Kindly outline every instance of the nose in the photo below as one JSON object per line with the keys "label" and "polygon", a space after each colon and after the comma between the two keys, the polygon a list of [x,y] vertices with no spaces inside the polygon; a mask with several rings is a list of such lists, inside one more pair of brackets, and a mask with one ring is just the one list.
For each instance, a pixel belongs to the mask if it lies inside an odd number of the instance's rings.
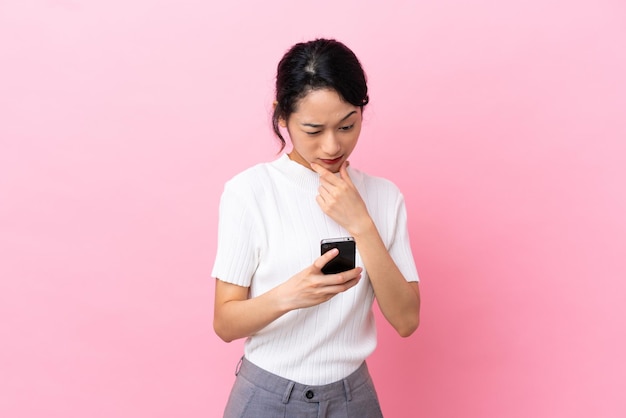
{"label": "nose", "polygon": [[323,153],[330,157],[334,157],[338,155],[341,148],[340,142],[336,136],[335,132],[330,132],[322,138],[321,145],[321,149]]}

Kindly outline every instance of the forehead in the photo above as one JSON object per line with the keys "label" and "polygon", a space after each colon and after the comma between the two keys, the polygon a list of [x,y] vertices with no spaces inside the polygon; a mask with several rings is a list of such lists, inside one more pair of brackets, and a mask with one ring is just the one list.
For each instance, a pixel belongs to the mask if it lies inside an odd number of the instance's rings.
{"label": "forehead", "polygon": [[343,100],[339,94],[335,91],[330,89],[317,89],[309,92],[297,102],[295,110],[292,115],[300,120],[309,119],[314,119],[318,122],[330,122],[334,120],[340,120],[353,111],[360,108]]}

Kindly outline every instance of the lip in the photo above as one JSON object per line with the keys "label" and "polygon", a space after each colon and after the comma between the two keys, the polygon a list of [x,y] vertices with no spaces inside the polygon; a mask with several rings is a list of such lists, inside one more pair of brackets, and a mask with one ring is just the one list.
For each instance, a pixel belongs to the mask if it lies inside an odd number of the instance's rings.
{"label": "lip", "polygon": [[343,155],[333,159],[320,159],[320,161],[327,165],[333,165],[338,163],[342,160],[343,156]]}

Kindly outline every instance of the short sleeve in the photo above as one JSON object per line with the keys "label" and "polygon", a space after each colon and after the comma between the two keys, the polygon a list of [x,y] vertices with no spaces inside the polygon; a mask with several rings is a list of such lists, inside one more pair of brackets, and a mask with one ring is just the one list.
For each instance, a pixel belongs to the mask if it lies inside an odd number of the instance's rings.
{"label": "short sleeve", "polygon": [[403,195],[400,192],[396,200],[395,211],[395,228],[392,241],[389,247],[389,253],[405,278],[409,282],[419,282],[419,278],[411,248],[408,229],[407,214],[406,207]]}
{"label": "short sleeve", "polygon": [[254,211],[249,202],[241,191],[237,191],[233,185],[227,183],[221,196],[219,210],[218,233],[217,251],[212,272],[212,277],[233,284],[246,287],[250,286],[251,280],[258,265],[259,259],[258,223],[254,218]]}

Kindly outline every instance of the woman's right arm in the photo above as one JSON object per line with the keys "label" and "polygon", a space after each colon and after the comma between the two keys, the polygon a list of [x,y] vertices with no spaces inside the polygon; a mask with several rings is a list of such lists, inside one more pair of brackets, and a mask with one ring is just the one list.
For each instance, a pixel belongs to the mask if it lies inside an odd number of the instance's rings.
{"label": "woman's right arm", "polygon": [[215,306],[213,327],[216,333],[221,339],[227,342],[253,334],[284,314],[288,311],[276,303],[275,289],[257,297],[248,299],[249,288],[228,283],[217,279],[215,290]]}
{"label": "woman's right arm", "polygon": [[321,271],[322,267],[339,253],[336,249],[327,252],[315,260],[313,264],[280,285],[259,296],[248,298],[249,288],[232,284],[216,279],[214,317],[213,325],[216,333],[221,339],[227,342],[253,335],[289,311],[317,305],[330,299],[335,295],[345,291],[357,284],[361,276],[361,267],[338,274],[324,275]]}

